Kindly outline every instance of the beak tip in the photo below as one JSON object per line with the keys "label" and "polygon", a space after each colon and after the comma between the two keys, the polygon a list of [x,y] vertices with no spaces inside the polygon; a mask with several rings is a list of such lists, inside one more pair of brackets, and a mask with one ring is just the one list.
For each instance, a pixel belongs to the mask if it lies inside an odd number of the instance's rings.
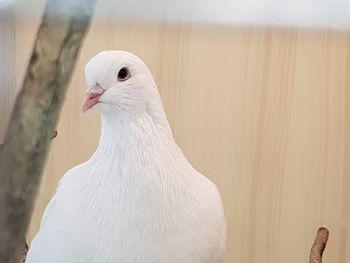
{"label": "beak tip", "polygon": [[88,109],[84,104],[81,109],[81,113],[86,113],[84,112],[88,111]]}
{"label": "beak tip", "polygon": [[95,106],[99,101],[99,100],[103,93],[88,93],[82,107],[82,113],[84,113]]}

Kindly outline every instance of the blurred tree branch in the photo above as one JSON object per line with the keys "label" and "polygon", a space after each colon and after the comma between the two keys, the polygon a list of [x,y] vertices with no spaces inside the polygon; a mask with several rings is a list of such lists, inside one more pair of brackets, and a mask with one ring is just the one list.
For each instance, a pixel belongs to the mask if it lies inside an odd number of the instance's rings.
{"label": "blurred tree branch", "polygon": [[23,240],[26,233],[35,197],[48,150],[49,142],[56,125],[68,83],[73,72],[77,57],[92,16],[96,0],[48,0],[42,22],[39,28],[31,58],[21,90],[16,100],[0,154],[0,256],[1,262],[12,263],[20,262],[23,246]]}

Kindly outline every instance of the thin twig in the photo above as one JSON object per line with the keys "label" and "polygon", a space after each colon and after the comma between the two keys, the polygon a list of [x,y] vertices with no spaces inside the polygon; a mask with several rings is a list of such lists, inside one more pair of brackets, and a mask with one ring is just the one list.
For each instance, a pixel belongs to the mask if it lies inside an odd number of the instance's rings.
{"label": "thin twig", "polygon": [[329,235],[329,231],[328,229],[324,227],[320,227],[317,232],[315,240],[310,252],[309,263],[322,263],[322,256],[326,246],[328,239]]}
{"label": "thin twig", "polygon": [[57,137],[58,133],[57,130],[55,130],[52,135],[51,138],[51,139],[55,139],[53,138]]}
{"label": "thin twig", "polygon": [[25,263],[27,254],[29,249],[28,243],[25,241],[24,242],[24,246],[22,256],[21,263]]}

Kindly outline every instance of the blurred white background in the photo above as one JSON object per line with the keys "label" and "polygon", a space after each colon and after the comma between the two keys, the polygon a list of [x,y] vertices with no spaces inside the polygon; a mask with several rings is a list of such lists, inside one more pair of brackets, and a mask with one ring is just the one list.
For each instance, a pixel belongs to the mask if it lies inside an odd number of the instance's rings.
{"label": "blurred white background", "polygon": [[[150,0],[146,1],[140,0],[119,1],[111,0],[103,0],[104,4],[108,4],[110,12],[106,13],[96,13],[102,17],[110,16],[129,22],[161,22],[176,23],[181,22],[216,25],[221,24],[231,25],[278,26],[322,27],[346,30],[350,28],[350,1],[346,0],[235,0],[182,0],[178,1],[166,0]],[[17,0],[16,9],[17,13],[23,15],[30,15],[37,12],[38,8],[42,1],[35,1]],[[5,7],[16,1],[14,0],[0,0],[0,8]]]}

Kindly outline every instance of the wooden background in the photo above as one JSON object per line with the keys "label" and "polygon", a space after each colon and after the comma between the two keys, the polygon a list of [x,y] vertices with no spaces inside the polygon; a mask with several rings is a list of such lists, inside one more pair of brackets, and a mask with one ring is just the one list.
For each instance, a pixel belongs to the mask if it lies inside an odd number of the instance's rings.
{"label": "wooden background", "polygon": [[[95,19],[85,43],[68,92],[58,127],[58,137],[53,141],[28,235],[29,240],[35,235],[44,209],[55,190],[58,181],[67,169],[87,159],[95,149],[99,134],[99,119],[97,114],[92,112],[82,115],[80,110],[85,90],[83,68],[88,59],[101,50],[110,49],[122,49],[132,51],[142,58],[150,68],[158,85],[176,140],[194,166],[217,184],[223,197],[229,233],[225,263],[284,263],[307,262],[309,250],[318,227],[324,225],[331,230],[329,243],[325,253],[325,262],[350,263],[350,33],[325,30],[311,30],[196,26],[186,23],[174,25],[145,23],[131,24],[108,18]],[[10,109],[24,74],[42,10],[38,8],[30,18],[22,15],[1,16],[0,31],[0,55],[1,82],[0,89],[0,139],[3,134]],[[109,5],[99,5],[97,11],[101,15],[109,9]]]}

